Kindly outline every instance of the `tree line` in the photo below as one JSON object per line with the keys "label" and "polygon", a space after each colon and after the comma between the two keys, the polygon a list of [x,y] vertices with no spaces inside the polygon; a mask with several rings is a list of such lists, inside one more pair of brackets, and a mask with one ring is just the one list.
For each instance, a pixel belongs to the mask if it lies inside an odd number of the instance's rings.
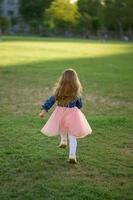
{"label": "tree line", "polygon": [[133,37],[133,0],[79,0],[75,3],[73,3],[69,0],[25,0],[20,0],[19,4],[19,8],[20,16],[16,20],[20,25],[22,32],[26,24],[29,28],[30,32],[43,35],[54,35],[77,36],[92,37],[94,36],[107,38],[111,35],[112,37],[132,39]]}

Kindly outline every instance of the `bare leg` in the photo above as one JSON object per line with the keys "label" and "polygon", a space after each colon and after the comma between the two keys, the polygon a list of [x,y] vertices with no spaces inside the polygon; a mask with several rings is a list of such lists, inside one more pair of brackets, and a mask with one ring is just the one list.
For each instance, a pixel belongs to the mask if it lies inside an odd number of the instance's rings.
{"label": "bare leg", "polygon": [[59,146],[61,148],[65,148],[67,145],[67,133],[65,134],[60,134],[61,140]]}

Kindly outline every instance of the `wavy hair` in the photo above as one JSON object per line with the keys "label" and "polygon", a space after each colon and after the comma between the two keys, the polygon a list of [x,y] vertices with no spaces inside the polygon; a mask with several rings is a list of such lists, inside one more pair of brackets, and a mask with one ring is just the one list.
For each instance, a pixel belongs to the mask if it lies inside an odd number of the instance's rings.
{"label": "wavy hair", "polygon": [[66,105],[71,101],[75,99],[76,97],[81,96],[82,88],[82,87],[77,74],[75,70],[73,69],[66,69],[62,74],[59,79],[59,80],[56,84],[55,88],[54,89],[54,94],[58,103],[58,105]]}

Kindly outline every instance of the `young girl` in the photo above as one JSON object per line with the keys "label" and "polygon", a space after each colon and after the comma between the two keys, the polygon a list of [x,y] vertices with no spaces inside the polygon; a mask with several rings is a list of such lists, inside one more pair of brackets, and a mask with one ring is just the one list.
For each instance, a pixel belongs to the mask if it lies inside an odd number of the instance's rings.
{"label": "young girl", "polygon": [[61,139],[61,141],[59,147],[64,149],[67,145],[67,138],[68,136],[69,144],[69,162],[72,163],[77,163],[76,157],[77,139],[78,138],[82,138],[86,136],[92,132],[91,128],[86,119],[84,115],[81,111],[82,105],[81,93],[82,87],[77,74],[75,70],[71,69],[66,69],[63,73],[59,79],[53,95],[46,100],[42,106],[42,110],[40,113],[40,118],[44,117],[45,113],[57,102],[57,105],[55,109],[47,122],[41,130],[42,133],[48,136],[53,136],[60,135]]}

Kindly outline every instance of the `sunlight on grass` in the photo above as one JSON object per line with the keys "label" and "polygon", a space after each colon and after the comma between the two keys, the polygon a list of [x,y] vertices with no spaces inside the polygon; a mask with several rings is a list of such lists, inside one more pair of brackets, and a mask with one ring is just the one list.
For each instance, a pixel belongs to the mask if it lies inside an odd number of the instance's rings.
{"label": "sunlight on grass", "polygon": [[114,55],[127,53],[131,51],[130,46],[125,43],[121,44],[106,43],[102,42],[100,43],[96,43],[88,42],[87,40],[83,43],[77,40],[76,44],[72,41],[67,43],[68,42],[49,42],[44,40],[42,41],[16,41],[0,42],[0,66],[2,67],[10,65],[14,65],[34,62],[35,61],[44,61],[53,60],[77,58],[87,58],[102,57],[110,55]]}
{"label": "sunlight on grass", "polygon": [[[133,75],[133,57],[131,53],[132,43],[118,42],[108,42],[73,39],[45,38],[21,37],[5,37],[0,42],[0,67],[0,84],[1,88],[0,93],[0,132],[1,154],[1,163],[0,167],[2,172],[0,176],[1,184],[0,200],[51,200],[55,199],[60,200],[66,200],[70,199],[77,200],[87,199],[92,200],[127,200],[132,199],[132,159],[131,155],[132,149],[133,105],[133,92],[132,94],[133,83],[132,79]],[[90,136],[78,141],[77,158],[78,164],[73,166],[68,164],[68,148],[64,149],[58,148],[59,141],[59,137],[52,138],[46,137],[40,133],[40,130],[50,116],[56,105],[53,106],[44,119],[39,119],[38,113],[40,112],[42,102],[51,95],[53,86],[60,74],[67,66],[72,66],[78,72],[83,88],[83,110],[93,130],[93,134]]]}

